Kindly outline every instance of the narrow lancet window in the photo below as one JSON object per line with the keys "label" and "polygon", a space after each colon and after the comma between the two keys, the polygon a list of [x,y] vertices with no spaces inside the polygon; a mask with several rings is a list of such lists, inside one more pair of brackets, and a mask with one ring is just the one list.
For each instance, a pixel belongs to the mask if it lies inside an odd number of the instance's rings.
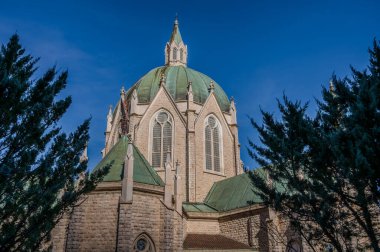
{"label": "narrow lancet window", "polygon": [[177,60],[177,48],[173,48],[173,60]]}
{"label": "narrow lancet window", "polygon": [[183,62],[183,50],[181,47],[180,52],[180,61]]}
{"label": "narrow lancet window", "polygon": [[155,168],[163,168],[166,160],[166,157],[168,153],[172,156],[172,149],[173,121],[169,114],[165,111],[159,111],[154,117],[151,130],[152,134],[151,155],[152,153],[152,166]]}
{"label": "narrow lancet window", "polygon": [[206,170],[221,172],[221,135],[220,124],[214,116],[210,116],[206,119],[205,126],[205,166]]}

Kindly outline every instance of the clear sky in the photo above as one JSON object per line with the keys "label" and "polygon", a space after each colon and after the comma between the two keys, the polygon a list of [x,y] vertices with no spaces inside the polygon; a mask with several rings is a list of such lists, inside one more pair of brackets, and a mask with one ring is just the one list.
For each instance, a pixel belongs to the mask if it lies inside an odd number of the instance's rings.
{"label": "clear sky", "polygon": [[87,117],[92,116],[89,148],[90,170],[101,158],[100,152],[104,145],[104,134],[107,110],[110,104],[115,105],[119,98],[120,88],[124,85],[127,89],[151,69],[164,64],[164,47],[171,33],[174,17],[178,12],[181,33],[189,51],[189,67],[202,72],[211,77],[221,85],[229,97],[234,96],[237,107],[242,160],[250,169],[257,166],[246,153],[247,137],[258,143],[257,133],[250,126],[248,115],[260,121],[259,107],[272,112],[276,111],[276,97],[281,97],[283,92],[292,99],[311,102],[309,111],[312,115],[315,110],[314,98],[319,98],[322,84],[327,86],[332,72],[342,77],[350,74],[349,64],[362,71],[368,64],[368,49],[372,44],[374,38],[380,39],[380,0],[351,1],[347,0],[259,1],[234,1],[222,0],[216,1],[196,0],[158,1],[94,0],[58,1],[2,0],[0,4],[0,43],[5,44],[15,31],[20,35],[22,44],[32,55],[41,57],[39,74],[54,64],[61,70],[69,69],[69,85],[62,95],[72,95],[73,103],[61,123],[66,131],[71,131]]}

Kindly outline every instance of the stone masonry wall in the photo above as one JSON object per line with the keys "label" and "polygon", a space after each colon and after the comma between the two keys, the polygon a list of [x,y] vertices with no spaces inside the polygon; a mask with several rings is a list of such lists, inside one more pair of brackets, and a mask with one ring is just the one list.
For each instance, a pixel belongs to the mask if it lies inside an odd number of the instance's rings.
{"label": "stone masonry wall", "polygon": [[[263,211],[247,212],[231,216],[225,217],[220,219],[220,230],[221,234],[251,246],[259,251],[269,251],[269,243],[268,236],[265,225],[266,219],[270,216],[267,210],[261,210]],[[251,237],[248,236],[251,235]]]}
{"label": "stone masonry wall", "polygon": [[219,234],[220,232],[219,224],[218,220],[198,219],[194,220],[187,220],[187,227],[186,232],[189,233],[195,233],[214,234]]}
{"label": "stone masonry wall", "polygon": [[161,204],[161,211],[160,215],[161,219],[160,241],[160,248],[159,246],[160,251],[182,251],[183,241],[183,221],[182,217],[175,210],[169,209],[163,204]]}
{"label": "stone masonry wall", "polygon": [[109,251],[115,251],[116,245],[117,220],[118,218],[118,204],[120,195],[120,191],[111,191],[109,192],[95,192],[87,195],[85,200],[75,208],[69,221],[68,230],[68,236],[66,251],[100,251],[104,252]]}
{"label": "stone masonry wall", "polygon": [[135,239],[141,234],[146,234],[150,237],[157,248],[160,246],[160,236],[161,228],[160,208],[162,203],[159,201],[162,196],[133,191],[133,204],[121,204],[120,209],[118,237],[118,251],[132,251]]}
{"label": "stone masonry wall", "polygon": [[136,191],[133,192],[133,199],[132,203],[119,203],[120,191],[98,191],[88,195],[73,211],[70,217],[63,218],[52,232],[52,251],[132,251],[136,238],[143,234],[147,235],[153,242],[156,250],[163,251],[182,251],[182,246],[184,237],[183,230],[183,218],[179,213],[172,209],[167,208],[163,203],[163,195]]}
{"label": "stone masonry wall", "polygon": [[54,228],[51,233],[51,239],[52,239],[51,243],[51,247],[53,251],[65,251],[67,234],[68,230],[68,225],[70,217],[69,213],[65,214],[64,214],[62,218],[57,224]]}

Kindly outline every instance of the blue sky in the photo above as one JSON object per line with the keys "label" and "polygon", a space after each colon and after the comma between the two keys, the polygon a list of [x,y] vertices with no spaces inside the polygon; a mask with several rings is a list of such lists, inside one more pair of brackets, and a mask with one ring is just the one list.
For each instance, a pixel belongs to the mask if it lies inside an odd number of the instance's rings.
{"label": "blue sky", "polygon": [[234,96],[237,107],[242,160],[250,169],[257,166],[246,153],[247,137],[258,143],[257,133],[250,126],[248,115],[260,121],[259,107],[272,112],[276,111],[276,97],[281,97],[283,92],[293,100],[310,101],[310,115],[315,111],[314,98],[319,98],[322,84],[327,86],[332,72],[342,77],[350,74],[349,64],[362,71],[368,64],[368,49],[372,44],[374,38],[380,39],[380,1],[371,0],[361,1],[312,1],[308,0],[298,1],[187,1],[183,0],[173,1],[81,1],[26,1],[2,0],[0,7],[0,43],[5,44],[15,31],[20,35],[22,44],[32,55],[41,57],[38,74],[55,64],[59,70],[69,70],[69,83],[62,96],[71,95],[74,102],[61,122],[65,131],[72,131],[86,118],[92,116],[89,149],[89,168],[93,167],[101,158],[100,152],[104,145],[104,133],[108,106],[117,103],[121,86],[128,88],[151,69],[164,64],[164,47],[171,33],[174,17],[178,12],[181,32],[189,51],[189,66],[210,76],[221,85],[229,96]]}

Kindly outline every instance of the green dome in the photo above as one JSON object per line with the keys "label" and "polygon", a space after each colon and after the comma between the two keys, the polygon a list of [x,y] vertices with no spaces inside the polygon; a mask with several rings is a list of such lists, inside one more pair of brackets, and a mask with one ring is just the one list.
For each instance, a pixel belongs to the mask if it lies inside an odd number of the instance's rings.
{"label": "green dome", "polygon": [[214,92],[219,105],[222,111],[228,112],[230,104],[228,97],[219,85],[209,77],[193,69],[182,66],[161,66],[150,71],[145,75],[133,86],[137,88],[138,101],[141,103],[148,103],[152,101],[157,93],[159,88],[159,84],[162,73],[164,73],[166,80],[165,86],[175,101],[186,101],[188,84],[191,80],[192,84],[193,98],[195,103],[204,104],[209,94],[208,90],[212,80],[215,85]]}

